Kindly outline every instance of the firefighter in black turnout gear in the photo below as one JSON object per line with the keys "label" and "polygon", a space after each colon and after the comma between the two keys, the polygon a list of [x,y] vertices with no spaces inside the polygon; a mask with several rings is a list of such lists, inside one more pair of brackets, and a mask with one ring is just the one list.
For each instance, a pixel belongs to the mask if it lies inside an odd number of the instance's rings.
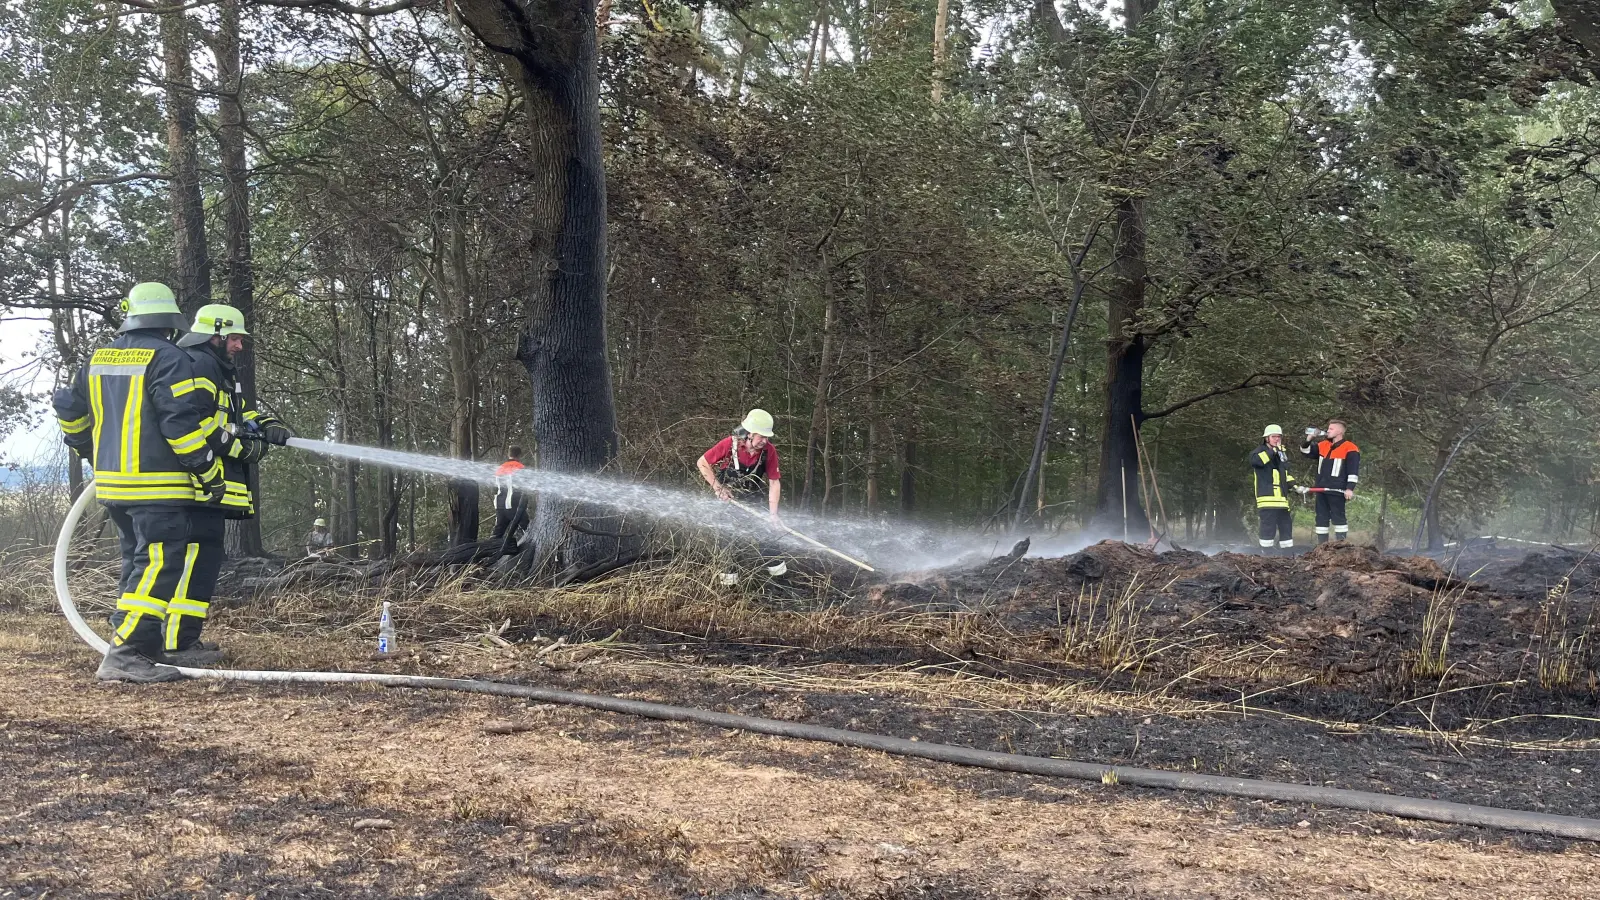
{"label": "firefighter in black turnout gear", "polygon": [[1292,513],[1288,493],[1296,484],[1289,471],[1288,456],[1283,444],[1283,431],[1278,425],[1268,425],[1264,430],[1262,444],[1252,451],[1249,460],[1253,468],[1256,504],[1260,521],[1259,542],[1263,555],[1291,555],[1294,546]]}
{"label": "firefighter in black turnout gear", "polygon": [[[1308,428],[1301,449],[1302,455],[1317,460],[1315,512],[1315,533],[1318,544],[1329,541],[1330,531],[1334,540],[1345,540],[1349,534],[1345,503],[1354,496],[1355,486],[1359,483],[1360,451],[1355,443],[1345,439],[1346,423],[1336,419],[1329,422],[1325,431]],[[1317,436],[1326,436],[1323,440],[1312,444]]]}
{"label": "firefighter in black turnout gear", "polygon": [[144,683],[182,679],[175,669],[159,667],[164,625],[173,603],[188,599],[199,548],[190,539],[190,511],[221,499],[224,491],[223,463],[207,441],[216,427],[209,396],[197,385],[190,359],[172,341],[188,328],[170,289],[158,283],[142,283],[133,287],[122,306],[126,316],[112,344],[97,350],[78,371],[70,387],[57,391],[53,403],[66,444],[93,465],[96,494],[118,529],[123,561],[119,600],[112,621],[114,633],[96,678]]}
{"label": "firefighter in black turnout gear", "polygon": [[234,358],[243,348],[243,341],[248,335],[241,312],[229,305],[211,304],[201,307],[188,334],[177,340],[191,358],[197,391],[205,395],[216,423],[207,440],[224,464],[225,488],[219,503],[190,510],[190,541],[197,549],[187,596],[170,602],[163,647],[167,659],[177,665],[208,665],[221,659],[218,648],[200,640],[225,554],[224,540],[226,519],[249,519],[255,514],[250,467],[260,462],[270,443],[284,444],[290,434],[275,418],[261,416],[247,400],[236,376]]}

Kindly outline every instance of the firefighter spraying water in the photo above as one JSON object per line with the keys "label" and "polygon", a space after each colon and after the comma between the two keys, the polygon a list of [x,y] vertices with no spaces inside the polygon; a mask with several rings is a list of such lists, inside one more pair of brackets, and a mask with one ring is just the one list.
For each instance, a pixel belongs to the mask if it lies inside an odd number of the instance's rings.
{"label": "firefighter spraying water", "polygon": [[[261,418],[245,404],[233,376],[231,360],[246,334],[242,315],[230,306],[203,306],[192,326],[180,313],[173,292],[165,285],[149,282],[135,285],[120,305],[126,316],[113,343],[95,351],[53,403],[67,446],[92,465],[96,495],[117,528],[122,561],[111,645],[96,676],[103,680],[151,682],[173,680],[177,673],[156,663],[207,664],[218,661],[217,649],[199,640],[223,558],[223,520],[254,514],[247,468],[261,458],[267,443],[283,443],[289,432],[274,420]],[[236,439],[237,429],[256,429],[261,440],[247,442]]]}

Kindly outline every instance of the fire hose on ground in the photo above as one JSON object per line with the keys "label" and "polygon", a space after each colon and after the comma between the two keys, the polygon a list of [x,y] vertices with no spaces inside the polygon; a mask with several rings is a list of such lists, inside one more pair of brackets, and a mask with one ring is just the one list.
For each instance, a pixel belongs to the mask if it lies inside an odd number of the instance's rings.
{"label": "fire hose on ground", "polygon": [[[1113,784],[1202,792],[1242,798],[1338,807],[1413,819],[1485,827],[1600,841],[1600,820],[1293,783],[1157,770],[988,751],[808,724],[541,687],[477,680],[377,673],[239,670],[173,667],[188,678],[270,683],[365,683],[397,688],[444,690],[518,698],[541,703],[569,705],[666,721],[691,723],[800,740],[816,741],[904,756],[992,770]],[[77,609],[68,582],[70,544],[77,527],[95,494],[91,481],[72,505],[63,523],[54,553],[54,585],[61,609],[79,638],[102,655],[108,643],[92,630]]]}

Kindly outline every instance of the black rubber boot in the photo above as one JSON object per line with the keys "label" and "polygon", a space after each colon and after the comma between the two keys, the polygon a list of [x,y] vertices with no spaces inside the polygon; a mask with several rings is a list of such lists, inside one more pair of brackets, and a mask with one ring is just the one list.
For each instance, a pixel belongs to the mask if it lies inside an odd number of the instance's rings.
{"label": "black rubber boot", "polygon": [[162,651],[156,660],[169,665],[199,667],[214,665],[222,661],[224,654],[217,644],[201,641],[201,634],[207,619],[189,615],[169,617],[166,628],[169,632],[176,624],[178,631],[175,642],[177,649]]}
{"label": "black rubber boot", "polygon": [[143,655],[129,643],[109,648],[96,674],[97,679],[103,681],[118,681],[142,684],[161,683],[182,680],[187,676],[171,668],[157,665],[149,658]]}
{"label": "black rubber boot", "polygon": [[197,667],[205,667],[219,664],[224,658],[226,654],[215,645],[199,643],[191,647],[175,651],[162,651],[157,662],[170,666]]}

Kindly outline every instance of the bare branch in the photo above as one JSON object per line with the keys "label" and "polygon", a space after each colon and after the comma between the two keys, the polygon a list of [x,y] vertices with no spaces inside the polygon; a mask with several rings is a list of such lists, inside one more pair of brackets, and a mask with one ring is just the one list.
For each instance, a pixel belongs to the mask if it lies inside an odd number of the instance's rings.
{"label": "bare branch", "polygon": [[756,35],[764,39],[785,65],[792,65],[791,61],[778,43],[771,35],[756,28],[747,22],[738,10],[729,5],[722,10],[734,19],[748,32]]}
{"label": "bare branch", "polygon": [[342,0],[252,0],[257,5],[293,9],[308,9],[333,11],[348,15],[365,16],[381,16],[416,8],[434,5],[428,0],[399,0],[378,6],[368,6],[349,3]]}
{"label": "bare branch", "polygon": [[[292,9],[324,10],[357,16],[381,16],[415,8],[434,6],[434,0],[399,0],[379,6],[368,6],[336,0],[251,0],[256,5]],[[118,0],[123,6],[131,7],[134,14],[157,14],[180,13],[206,6],[214,5],[220,0],[189,0],[179,3],[163,3],[156,0]],[[107,18],[111,14],[103,14],[93,18]]]}
{"label": "bare branch", "polygon": [[11,237],[24,228],[70,204],[94,188],[120,184],[142,180],[170,180],[170,176],[156,171],[142,171],[122,175],[93,177],[71,184],[56,193],[51,199],[27,216],[15,223],[5,226],[4,233],[6,237]]}
{"label": "bare branch", "polygon": [[1287,379],[1308,377],[1313,373],[1296,369],[1295,371],[1276,373],[1253,373],[1238,384],[1219,388],[1199,394],[1178,402],[1156,412],[1141,412],[1140,421],[1164,417],[1208,399],[1262,386],[1280,386],[1278,379]]}
{"label": "bare branch", "polygon": [[92,295],[39,295],[6,298],[0,305],[11,310],[77,310],[97,314],[109,318],[117,311],[118,302],[122,299],[120,294],[98,296]]}

